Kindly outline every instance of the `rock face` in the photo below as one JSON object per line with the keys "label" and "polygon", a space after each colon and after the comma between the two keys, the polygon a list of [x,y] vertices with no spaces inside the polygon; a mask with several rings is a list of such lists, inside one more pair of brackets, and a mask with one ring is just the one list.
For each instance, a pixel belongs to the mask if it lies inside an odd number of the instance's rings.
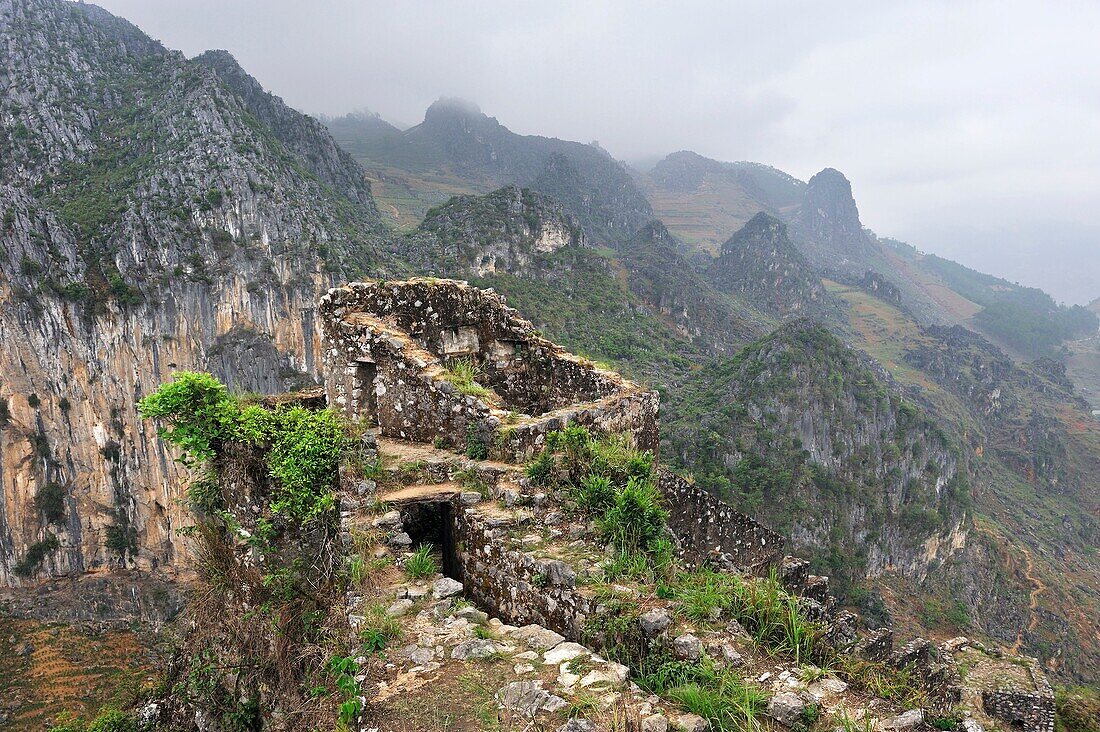
{"label": "rock face", "polygon": [[841,172],[831,168],[826,168],[813,176],[806,186],[800,213],[800,223],[808,238],[836,252],[862,256],[868,249],[850,182]]}
{"label": "rock face", "polygon": [[378,262],[378,218],[360,169],[328,139],[322,128],[268,95],[223,52],[194,63],[152,41],[133,26],[93,6],[49,0],[3,0],[0,4],[0,57],[5,74],[0,91],[0,252],[0,479],[0,584],[108,565],[152,567],[172,562],[177,550],[170,531],[183,520],[176,505],[182,472],[135,411],[134,402],[176,369],[202,367],[241,390],[276,391],[311,380],[317,369],[312,310],[317,296],[336,280],[345,261]]}
{"label": "rock face", "polygon": [[500,271],[507,272],[521,271],[531,265],[533,258],[541,254],[550,254],[566,247],[579,247],[585,245],[585,237],[578,221],[553,200],[530,190],[511,185],[483,196],[460,196],[431,211],[415,232],[407,238],[406,252],[411,263],[426,274],[440,275],[457,271],[472,272],[482,276]]}
{"label": "rock face", "polygon": [[[903,400],[880,368],[875,368],[822,327],[800,319],[751,346],[730,362],[712,366],[691,379],[667,406],[666,434],[678,459],[695,474],[700,484],[790,537],[792,549],[817,552],[832,547],[846,560],[828,568],[830,573],[847,579],[891,570],[920,579],[937,564],[962,547],[965,537],[963,507],[967,490],[954,444],[918,409]],[[858,540],[859,552],[852,551],[852,539]]]}
{"label": "rock face", "polygon": [[679,333],[707,351],[727,355],[737,351],[758,326],[759,316],[715,288],[704,275],[700,274],[682,252],[682,248],[661,222],[653,220],[622,245],[620,252],[621,262],[627,272],[631,291],[664,319],[674,323]]}
{"label": "rock face", "polygon": [[828,297],[819,277],[789,239],[786,225],[765,213],[759,213],[724,243],[719,256],[711,266],[710,275],[718,287],[747,298],[757,306],[781,317],[812,312],[823,317],[836,309]]}

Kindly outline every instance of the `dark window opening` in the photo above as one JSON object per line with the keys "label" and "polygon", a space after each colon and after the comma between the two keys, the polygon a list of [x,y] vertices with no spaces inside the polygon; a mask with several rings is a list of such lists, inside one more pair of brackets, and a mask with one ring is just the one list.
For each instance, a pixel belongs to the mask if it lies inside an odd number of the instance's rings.
{"label": "dark window opening", "polygon": [[412,541],[412,547],[415,549],[424,544],[432,544],[433,550],[442,553],[442,571],[444,575],[463,582],[460,564],[458,560],[455,532],[455,520],[452,504],[449,500],[413,502],[401,509],[403,524]]}

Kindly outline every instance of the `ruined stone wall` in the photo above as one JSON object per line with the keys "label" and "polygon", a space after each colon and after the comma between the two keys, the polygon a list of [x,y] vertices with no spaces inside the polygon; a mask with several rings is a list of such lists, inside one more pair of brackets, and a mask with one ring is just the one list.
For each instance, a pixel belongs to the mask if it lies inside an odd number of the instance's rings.
{"label": "ruined stone wall", "polygon": [[539,419],[524,420],[501,427],[496,438],[494,453],[507,460],[521,462],[532,458],[544,447],[547,433],[572,425],[587,427],[591,432],[613,434],[624,433],[630,436],[635,447],[640,450],[647,450],[657,455],[659,446],[659,425],[658,421],[659,399],[657,392],[639,390],[609,397],[592,404],[569,407],[543,415]]}
{"label": "ruined stone wall", "polygon": [[1027,669],[1028,676],[1034,685],[1034,690],[1025,690],[1014,684],[999,684],[981,690],[982,706],[986,713],[1026,732],[1054,732],[1056,707],[1054,692],[1042,671],[1038,669],[1036,661],[1032,659]]}
{"label": "ruined stone wall", "polygon": [[458,545],[457,554],[466,595],[481,607],[489,608],[504,621],[514,625],[539,624],[575,641],[583,639],[585,622],[594,610],[594,601],[576,590],[576,575],[573,569],[561,561],[535,558],[531,554],[505,548],[508,529],[507,520],[496,526],[473,510],[455,506],[455,535]]}
{"label": "ruined stone wall", "polygon": [[598,400],[623,389],[625,381],[616,373],[599,369],[538,335],[532,324],[506,305],[504,299],[495,293],[450,280],[414,279],[398,283],[353,283],[329,292],[320,303],[322,322],[338,321],[353,313],[364,313],[394,332],[403,333],[436,358],[447,364],[460,358],[473,360],[482,370],[481,382],[499,395],[505,411],[513,410],[530,415],[538,415],[576,403]]}
{"label": "ruined stone wall", "polygon": [[1053,695],[1046,696],[1009,689],[1007,690],[991,690],[982,692],[982,702],[984,710],[991,716],[1017,726],[1027,732],[1054,732],[1055,702]]}
{"label": "ruined stone wall", "polygon": [[[536,335],[531,324],[505,305],[498,295],[454,281],[415,280],[399,283],[355,283],[332,291],[321,300],[326,390],[329,403],[353,419],[377,423],[385,436],[429,443],[439,441],[460,449],[476,440],[497,458],[509,461],[525,461],[541,450],[547,433],[575,423],[599,431],[632,434],[639,449],[657,451],[659,397],[614,373],[594,366]],[[460,357],[477,360],[482,373],[477,382],[494,393],[483,396],[464,394],[451,381],[447,364]]]}
{"label": "ruined stone wall", "polygon": [[691,564],[698,565],[708,561],[719,565],[759,574],[780,563],[783,557],[785,542],[781,535],[769,529],[673,472],[659,467],[658,475],[659,486],[667,502],[669,510],[669,526],[679,541],[681,558]]}

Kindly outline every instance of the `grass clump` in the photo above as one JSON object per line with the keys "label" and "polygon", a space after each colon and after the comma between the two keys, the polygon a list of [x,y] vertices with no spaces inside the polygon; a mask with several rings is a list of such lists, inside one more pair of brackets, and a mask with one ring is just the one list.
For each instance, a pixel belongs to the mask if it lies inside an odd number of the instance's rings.
{"label": "grass clump", "polygon": [[625,435],[595,437],[583,426],[574,426],[548,435],[546,447],[527,465],[525,472],[530,482],[543,487],[557,487],[570,498],[578,511],[594,518],[602,540],[611,544],[616,550],[615,555],[604,572],[611,577],[638,576],[667,568],[671,561],[671,544],[668,540],[668,514],[657,484],[652,454],[633,449]]}
{"label": "grass clump", "polygon": [[757,687],[745,683],[735,671],[717,669],[708,657],[696,662],[670,660],[666,650],[655,654],[655,659],[647,659],[639,678],[639,685],[651,692],[675,701],[688,711],[706,719],[716,732],[754,732],[760,728],[759,716],[767,705],[767,696]]}
{"label": "grass clump", "polygon": [[707,622],[725,615],[738,620],[759,644],[771,653],[787,655],[798,664],[813,661],[819,654],[817,647],[820,628],[807,618],[796,598],[783,590],[775,573],[763,578],[744,578],[734,575],[722,573],[704,567],[694,571],[681,573],[662,591],[676,601],[678,613],[694,622]]}
{"label": "grass clump", "polygon": [[402,631],[400,623],[397,618],[388,615],[385,607],[380,604],[374,604],[368,608],[359,632],[364,654],[381,653],[395,640],[401,637]]}
{"label": "grass clump", "polygon": [[406,573],[410,578],[421,579],[433,576],[439,571],[439,566],[431,552],[433,548],[431,544],[423,544],[405,561],[404,568]]}
{"label": "grass clump", "polygon": [[477,382],[485,375],[482,369],[472,358],[460,358],[451,362],[443,378],[453,384],[461,394],[496,401],[496,393]]}

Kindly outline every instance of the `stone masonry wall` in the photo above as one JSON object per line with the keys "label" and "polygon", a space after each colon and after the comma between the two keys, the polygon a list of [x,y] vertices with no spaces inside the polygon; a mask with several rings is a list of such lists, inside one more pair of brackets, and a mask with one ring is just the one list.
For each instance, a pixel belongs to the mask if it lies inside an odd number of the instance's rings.
{"label": "stone masonry wall", "polygon": [[[573,355],[537,335],[531,324],[505,305],[502,297],[455,281],[417,279],[398,283],[354,283],[331,291],[320,302],[328,403],[356,420],[377,421],[383,435],[427,443],[439,441],[459,447],[477,440],[497,458],[509,461],[526,461],[540,450],[548,432],[576,423],[603,432],[631,433],[638,448],[657,452],[659,395]],[[474,361],[480,370],[478,383],[493,390],[494,397],[465,394],[451,382],[448,366],[460,358]]]}
{"label": "stone masonry wall", "polygon": [[669,525],[679,542],[681,559],[695,565],[709,561],[722,566],[757,574],[779,565],[782,560],[785,542],[783,537],[671,471],[658,468],[659,485],[669,505]]}
{"label": "stone masonry wall", "polygon": [[490,608],[503,620],[513,625],[539,624],[575,641],[583,639],[585,621],[594,610],[593,600],[576,591],[576,575],[573,569],[561,561],[535,558],[529,554],[505,547],[504,541],[511,523],[503,519],[498,526],[473,510],[455,506],[455,535],[458,545],[458,557],[466,593],[478,606]]}
{"label": "stone masonry wall", "polygon": [[530,415],[538,415],[576,403],[598,400],[623,389],[624,381],[618,374],[597,368],[538,335],[532,324],[506,305],[504,298],[490,290],[482,290],[459,281],[418,278],[398,283],[359,282],[335,289],[322,298],[320,305],[322,321],[340,320],[350,313],[366,313],[393,331],[405,333],[429,353],[445,362],[460,358],[473,360],[482,368],[484,385],[494,390],[504,402],[504,407]]}

